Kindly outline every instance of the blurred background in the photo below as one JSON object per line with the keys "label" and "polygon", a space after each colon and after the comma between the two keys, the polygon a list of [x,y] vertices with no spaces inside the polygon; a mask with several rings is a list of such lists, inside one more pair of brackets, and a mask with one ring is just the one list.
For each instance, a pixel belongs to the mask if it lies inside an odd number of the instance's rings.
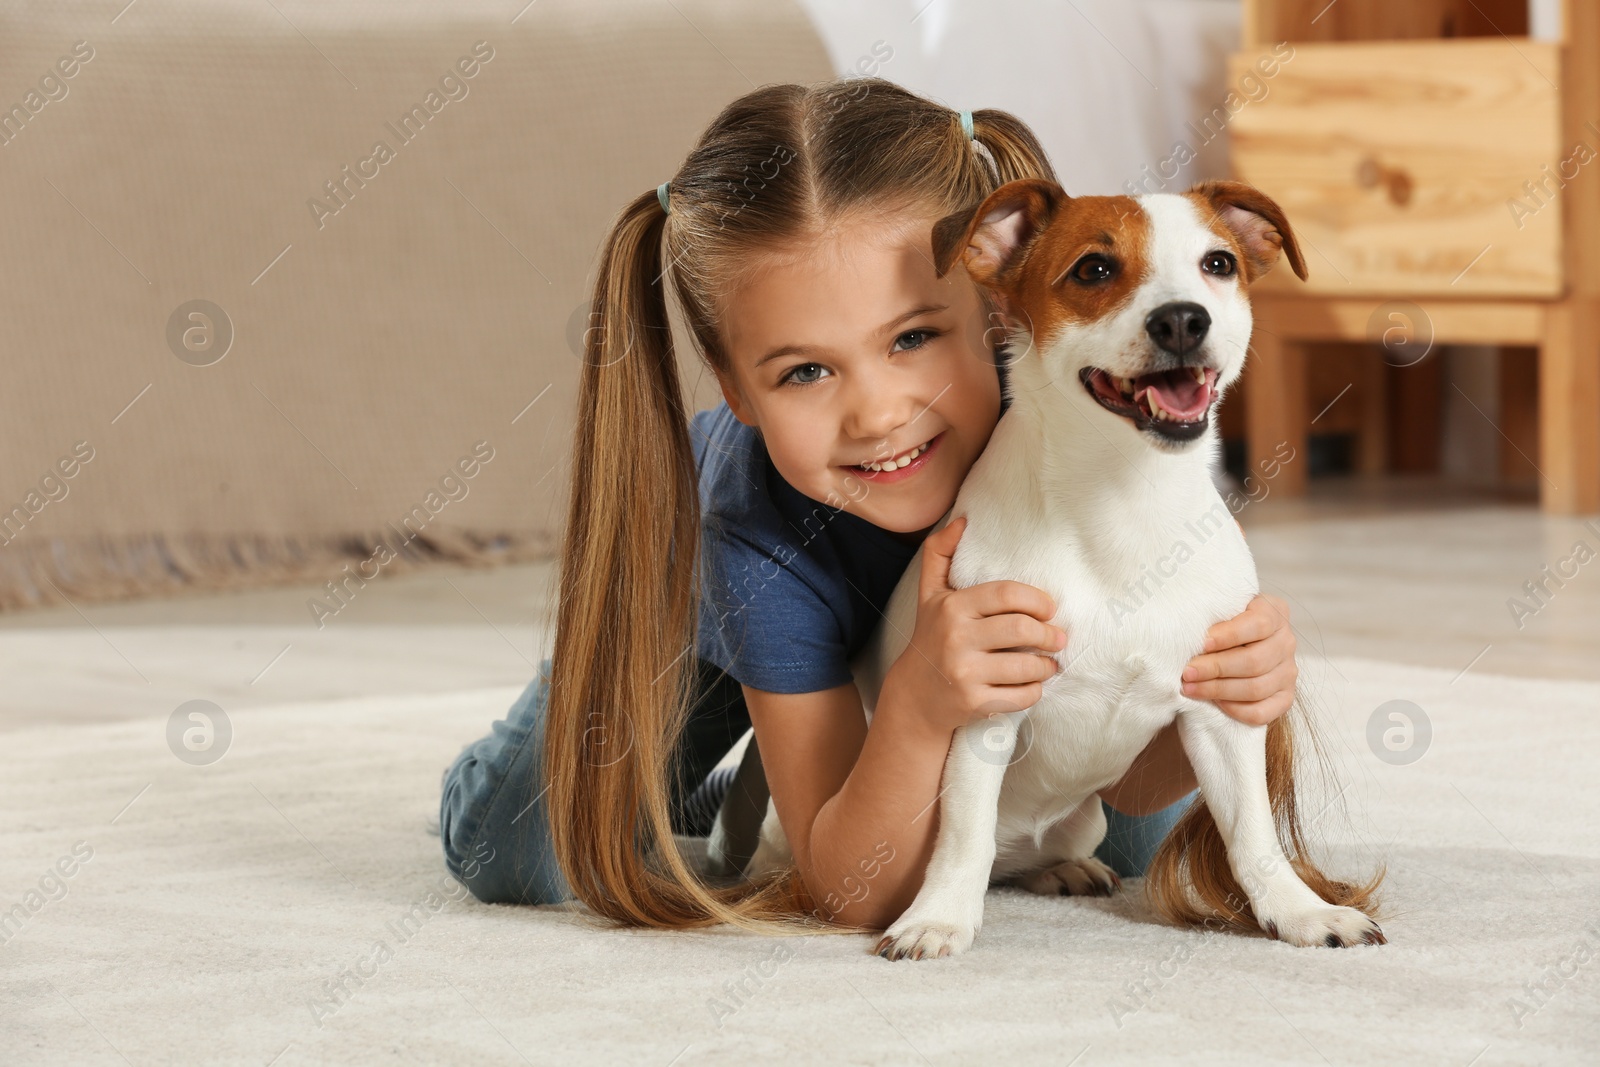
{"label": "blurred background", "polygon": [[[1308,254],[1309,282],[1278,269],[1254,293],[1257,329],[1243,382],[1221,408],[1225,464],[1265,587],[1289,600],[1306,662],[1431,669],[1457,695],[1477,676],[1600,682],[1600,388],[1600,15],[1588,0],[393,0],[8,0],[0,5],[0,305],[6,377],[0,405],[0,727],[13,753],[0,783],[14,829],[2,853],[21,893],[74,817],[110,829],[168,795],[233,811],[194,782],[194,766],[281,768],[280,789],[238,786],[240,840],[278,833],[316,870],[377,849],[333,815],[363,775],[420,823],[445,762],[503,711],[550,648],[551,597],[587,297],[600,241],[622,204],[670,177],[702,128],[731,100],[759,84],[877,74],[960,109],[1006,108],[1033,125],[1071,195],[1179,191],[1206,177],[1250,180],[1282,203]],[[414,742],[405,754],[361,763],[371,738],[390,729]],[[683,370],[701,408],[720,398],[687,353]],[[320,787],[320,808],[290,806]],[[213,733],[188,737],[197,712]]]}
{"label": "blurred background", "polygon": [[[1384,553],[1338,559],[1329,527],[1287,559],[1314,576],[1392,581],[1387,566],[1438,579],[1440,598],[1487,584],[1406,634],[1351,635],[1355,651],[1404,643],[1419,662],[1463,663],[1490,641],[1449,636],[1463,611],[1499,628],[1510,594],[1571,545],[1572,525],[1539,518],[1600,513],[1595,234],[1600,213],[1593,39],[1565,46],[1558,0],[1420,0],[1414,3],[1189,0],[1041,3],[596,0],[359,3],[139,0],[131,4],[11,3],[0,9],[4,247],[0,301],[10,353],[0,492],[0,620],[37,695],[2,697],[34,712],[101,717],[168,707],[203,680],[230,700],[276,699],[298,685],[326,695],[524,678],[547,645],[549,560],[558,540],[581,336],[598,245],[619,205],[670,176],[704,124],[731,99],[757,84],[877,74],[959,108],[1006,107],[1034,126],[1071,194],[1180,190],[1203,178],[1240,176],[1281,201],[1308,251],[1309,283],[1278,270],[1258,288],[1252,361],[1220,416],[1226,463],[1251,524],[1366,519]],[[1568,658],[1549,620],[1567,617],[1566,595],[1504,639],[1550,645],[1533,664]],[[406,656],[365,628],[396,623],[428,635]],[[700,407],[719,399],[685,346],[685,371]]]}

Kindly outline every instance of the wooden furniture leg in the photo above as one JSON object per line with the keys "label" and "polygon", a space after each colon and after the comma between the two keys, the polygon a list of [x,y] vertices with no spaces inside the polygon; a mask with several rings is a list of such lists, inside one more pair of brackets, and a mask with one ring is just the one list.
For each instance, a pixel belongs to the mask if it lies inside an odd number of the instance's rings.
{"label": "wooden furniture leg", "polygon": [[1500,452],[1499,473],[1503,483],[1514,486],[1537,486],[1542,484],[1536,469],[1539,461],[1538,372],[1539,348],[1525,346],[1505,346],[1500,349],[1499,383],[1500,405],[1499,427],[1503,435]]}
{"label": "wooden furniture leg", "polygon": [[1364,346],[1353,361],[1357,387],[1357,395],[1362,406],[1356,440],[1354,467],[1358,474],[1370,476],[1382,475],[1388,469],[1388,413],[1387,382],[1383,350],[1376,346]]}
{"label": "wooden furniture leg", "polygon": [[1434,350],[1418,362],[1403,366],[1385,365],[1388,392],[1389,454],[1391,472],[1403,474],[1438,474],[1441,468],[1443,397],[1445,387],[1444,350],[1436,345]]}
{"label": "wooden furniture leg", "polygon": [[[1242,383],[1246,391],[1246,474],[1256,480],[1266,472],[1278,470],[1271,486],[1272,492],[1296,498],[1306,494],[1309,459],[1305,344],[1269,333],[1258,326],[1254,331]],[[1294,452],[1278,451],[1286,443]]]}
{"label": "wooden furniture leg", "polygon": [[1574,298],[1550,304],[1545,312],[1545,334],[1540,350],[1539,384],[1540,398],[1540,479],[1542,508],[1546,513],[1570,515],[1600,513],[1600,299]]}

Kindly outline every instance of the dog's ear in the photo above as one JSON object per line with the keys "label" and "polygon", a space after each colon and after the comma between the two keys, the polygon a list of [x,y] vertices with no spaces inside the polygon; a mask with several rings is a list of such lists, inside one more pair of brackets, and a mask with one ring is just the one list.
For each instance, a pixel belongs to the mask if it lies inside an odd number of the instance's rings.
{"label": "dog's ear", "polygon": [[976,206],[943,218],[935,224],[932,235],[936,277],[943,278],[953,266],[956,258],[965,248],[969,230],[977,211]]}
{"label": "dog's ear", "polygon": [[1243,182],[1213,180],[1199,183],[1191,188],[1187,194],[1212,211],[1234,235],[1246,255],[1246,284],[1252,283],[1275,265],[1281,251],[1286,254],[1294,272],[1302,281],[1309,277],[1296,240],[1283,211],[1271,198],[1254,187]]}
{"label": "dog's ear", "polygon": [[950,216],[937,223],[933,232],[936,273],[941,278],[950,270],[957,258],[962,258],[969,273],[978,284],[991,288],[998,287],[1006,274],[1020,262],[1027,246],[1048,224],[1058,209],[1068,198],[1059,185],[1045,180],[1029,179],[1007,183],[990,195],[974,210]]}

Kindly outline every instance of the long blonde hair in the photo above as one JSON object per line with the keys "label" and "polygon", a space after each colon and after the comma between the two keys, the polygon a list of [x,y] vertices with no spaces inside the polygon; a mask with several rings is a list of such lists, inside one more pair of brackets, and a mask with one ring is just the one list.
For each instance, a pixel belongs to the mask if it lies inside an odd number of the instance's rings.
{"label": "long blonde hair", "polygon": [[734,101],[712,122],[669,183],[670,216],[650,188],[624,207],[604,242],[585,340],[543,757],[551,837],[557,861],[575,897],[613,925],[683,929],[730,923],[765,934],[845,930],[818,919],[812,898],[796,868],[730,886],[707,885],[684,861],[674,844],[669,783],[680,771],[675,755],[691,697],[699,588],[700,518],[697,478],[669,324],[665,282],[670,280],[701,358],[726,373],[730,362],[717,328],[718,312],[754,256],[823,232],[849,211],[917,209],[934,218],[969,210],[1007,180],[1055,177],[1040,143],[1021,121],[1001,110],[972,112],[975,149],[964,134],[958,113],[879,78],[851,78],[810,85],[764,86]]}

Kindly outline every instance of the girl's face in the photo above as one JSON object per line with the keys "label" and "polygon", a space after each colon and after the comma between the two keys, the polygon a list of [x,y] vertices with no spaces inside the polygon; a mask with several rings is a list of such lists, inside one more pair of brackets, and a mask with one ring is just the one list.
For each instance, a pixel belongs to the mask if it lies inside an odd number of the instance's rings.
{"label": "girl's face", "polygon": [[718,378],[731,411],[742,422],[759,428],[777,472],[806,497],[847,510],[883,529],[909,534],[927,530],[952,506],[963,479],[983,449],[999,417],[1001,393],[991,345],[985,342],[986,310],[974,283],[958,263],[942,280],[935,275],[930,235],[936,219],[903,215],[897,218],[855,218],[821,239],[765,260],[736,289],[722,315],[723,336],[732,367]]}

